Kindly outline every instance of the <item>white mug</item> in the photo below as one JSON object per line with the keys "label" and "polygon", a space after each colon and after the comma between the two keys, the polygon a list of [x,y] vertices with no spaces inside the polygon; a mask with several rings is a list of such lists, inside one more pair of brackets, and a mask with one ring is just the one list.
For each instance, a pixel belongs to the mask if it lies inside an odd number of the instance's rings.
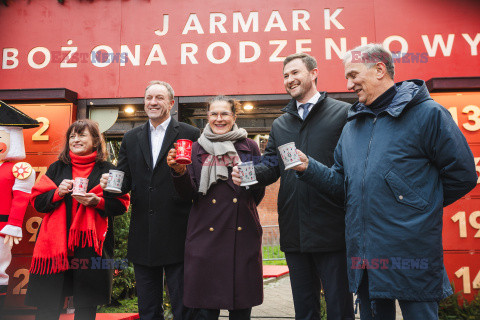
{"label": "white mug", "polygon": [[109,175],[108,179],[107,186],[104,191],[106,191],[114,193],[121,193],[122,191],[121,189],[123,181],[124,176],[124,172],[117,170],[112,169],[110,170],[109,171]]}
{"label": "white mug", "polygon": [[252,185],[258,183],[256,179],[255,171],[254,168],[253,161],[247,161],[249,162],[244,162],[239,164],[238,167],[239,173],[242,181],[241,182],[240,186],[247,186]]}
{"label": "white mug", "polygon": [[70,190],[72,191],[72,195],[77,195],[84,196],[86,193],[88,185],[88,181],[90,181],[86,178],[77,177],[74,179],[73,188]]}
{"label": "white mug", "polygon": [[296,152],[295,142],[291,142],[286,144],[285,144],[278,147],[280,154],[285,166],[285,170],[287,170],[298,165],[302,164],[298,155]]}

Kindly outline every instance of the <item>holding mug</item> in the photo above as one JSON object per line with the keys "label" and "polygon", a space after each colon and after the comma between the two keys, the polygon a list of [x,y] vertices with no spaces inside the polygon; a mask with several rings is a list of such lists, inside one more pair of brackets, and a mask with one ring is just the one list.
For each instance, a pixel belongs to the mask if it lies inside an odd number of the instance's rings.
{"label": "holding mug", "polygon": [[258,183],[256,179],[255,171],[254,168],[253,161],[247,161],[249,162],[244,162],[239,164],[238,166],[238,170],[242,181],[240,185],[241,186],[247,186],[252,185]]}
{"label": "holding mug", "polygon": [[287,170],[298,165],[302,164],[298,155],[296,151],[295,143],[294,142],[290,142],[290,143],[285,144],[278,147],[280,154],[285,166],[285,170]]}
{"label": "holding mug", "polygon": [[191,140],[185,139],[180,139],[177,141],[176,148],[176,157],[175,159],[178,164],[182,164],[187,165],[192,163],[191,159],[192,147],[193,142]]}
{"label": "holding mug", "polygon": [[86,196],[86,190],[87,192],[88,183],[89,179],[85,178],[78,177],[74,179],[72,191],[72,195]]}
{"label": "holding mug", "polygon": [[118,170],[110,169],[109,172],[108,180],[106,188],[104,190],[109,192],[116,193],[122,193],[121,188],[123,183],[124,173],[124,172]]}

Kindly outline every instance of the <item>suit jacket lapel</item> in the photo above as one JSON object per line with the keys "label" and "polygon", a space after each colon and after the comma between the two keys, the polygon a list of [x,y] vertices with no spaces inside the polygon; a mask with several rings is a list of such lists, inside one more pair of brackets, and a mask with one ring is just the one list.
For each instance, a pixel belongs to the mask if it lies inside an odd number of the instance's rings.
{"label": "suit jacket lapel", "polygon": [[156,162],[155,167],[155,169],[166,154],[167,154],[170,147],[175,140],[178,135],[178,129],[179,125],[177,121],[173,118],[172,117],[170,123],[167,128],[159,155]]}
{"label": "suit jacket lapel", "polygon": [[153,160],[152,159],[150,136],[149,132],[150,128],[149,121],[147,121],[144,125],[143,129],[137,134],[138,142],[146,163],[149,167],[149,168],[153,168],[152,165]]}

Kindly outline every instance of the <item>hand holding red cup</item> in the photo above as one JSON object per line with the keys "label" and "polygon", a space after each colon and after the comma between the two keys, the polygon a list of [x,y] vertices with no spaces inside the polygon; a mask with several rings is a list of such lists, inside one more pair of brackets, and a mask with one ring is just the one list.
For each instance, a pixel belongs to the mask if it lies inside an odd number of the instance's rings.
{"label": "hand holding red cup", "polygon": [[192,146],[193,142],[191,140],[185,139],[178,139],[176,145],[176,156],[175,161],[179,164],[187,165],[192,163],[191,158],[192,150]]}

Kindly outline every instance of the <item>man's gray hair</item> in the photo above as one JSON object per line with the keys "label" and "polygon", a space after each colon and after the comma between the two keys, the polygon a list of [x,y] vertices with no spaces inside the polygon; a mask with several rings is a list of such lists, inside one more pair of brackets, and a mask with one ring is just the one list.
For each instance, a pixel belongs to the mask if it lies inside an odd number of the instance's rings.
{"label": "man's gray hair", "polygon": [[343,58],[343,63],[345,64],[351,60],[352,63],[361,63],[366,64],[367,68],[371,68],[376,65],[377,62],[381,62],[385,64],[386,68],[388,74],[392,80],[394,79],[395,69],[393,60],[392,55],[388,50],[384,48],[382,44],[374,43],[370,43],[370,44],[359,46],[347,52]]}
{"label": "man's gray hair", "polygon": [[146,92],[151,86],[156,85],[160,85],[164,86],[167,90],[169,94],[171,100],[175,99],[174,98],[174,91],[172,87],[169,83],[162,81],[156,80],[152,80],[154,81],[150,81],[145,90],[145,95],[146,93]]}

